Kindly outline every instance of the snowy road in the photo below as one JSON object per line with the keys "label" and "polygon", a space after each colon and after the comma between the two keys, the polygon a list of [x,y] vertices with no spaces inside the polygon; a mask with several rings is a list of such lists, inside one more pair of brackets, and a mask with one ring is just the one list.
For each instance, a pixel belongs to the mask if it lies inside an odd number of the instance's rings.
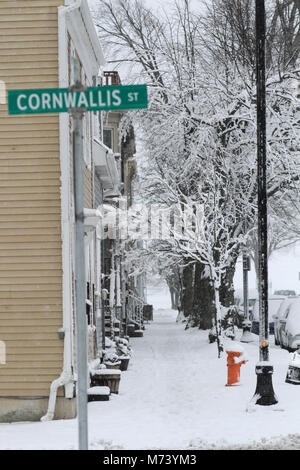
{"label": "snowy road", "polygon": [[[217,360],[216,344],[208,344],[207,333],[195,329],[184,331],[184,325],[175,323],[175,312],[159,309],[155,314],[155,321],[147,326],[144,338],[131,338],[134,354],[127,372],[122,373],[119,395],[112,395],[110,401],[89,403],[89,436],[91,449],[154,449],[253,448],[300,448],[300,420],[299,396],[300,388],[284,382],[289,354],[275,346],[271,347],[271,358],[274,364],[274,388],[279,397],[279,405],[272,407],[249,407],[249,402],[254,393],[256,381],[255,366],[257,359],[257,344],[252,343],[245,346],[250,361],[241,370],[241,387],[226,387],[226,355]],[[77,445],[77,420],[67,420],[44,423],[17,423],[0,425],[0,449],[75,449]]]}

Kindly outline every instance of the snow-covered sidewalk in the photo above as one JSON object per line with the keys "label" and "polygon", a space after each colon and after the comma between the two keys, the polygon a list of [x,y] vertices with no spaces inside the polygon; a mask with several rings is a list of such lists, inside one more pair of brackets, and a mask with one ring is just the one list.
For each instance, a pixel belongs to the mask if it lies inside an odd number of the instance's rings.
{"label": "snow-covered sidewalk", "polygon": [[[119,395],[111,395],[110,402],[94,402],[89,404],[89,436],[91,449],[191,449],[250,448],[300,448],[300,428],[299,387],[284,383],[289,356],[287,352],[272,345],[271,358],[274,365],[273,383],[275,391],[279,398],[279,404],[274,407],[256,407],[248,405],[255,391],[256,380],[255,369],[258,351],[257,343],[251,343],[244,346],[249,359],[248,363],[241,368],[241,385],[237,387],[225,387],[227,376],[226,353],[221,359],[217,358],[216,344],[208,344],[207,333],[196,329],[184,330],[184,325],[175,323],[176,312],[164,309],[155,311],[155,321],[146,326],[144,338],[132,338],[131,342],[134,352],[128,371],[122,373]],[[0,424],[0,449],[77,449],[77,424],[76,419],[43,423],[26,423]]]}

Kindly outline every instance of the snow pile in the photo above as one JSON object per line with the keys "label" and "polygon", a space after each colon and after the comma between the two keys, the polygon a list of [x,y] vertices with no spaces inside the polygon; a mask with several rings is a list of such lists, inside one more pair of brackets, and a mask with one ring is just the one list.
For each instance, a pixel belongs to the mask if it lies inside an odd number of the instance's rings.
{"label": "snow pile", "polygon": [[300,434],[290,434],[284,437],[280,436],[272,439],[263,438],[257,441],[250,441],[249,443],[239,444],[230,444],[225,440],[220,441],[212,444],[200,439],[200,440],[191,442],[187,449],[192,450],[300,450]]}
{"label": "snow pile", "polygon": [[103,361],[105,365],[110,366],[116,366],[120,364],[120,359],[117,353],[117,346],[115,341],[111,340],[108,338],[105,339],[105,344],[106,348],[103,352]]}
{"label": "snow pile", "polygon": [[100,364],[100,360],[99,358],[89,363],[89,371],[90,375],[94,375],[95,373],[95,371],[97,371],[101,365]]}
{"label": "snow pile", "polygon": [[244,348],[241,344],[234,341],[232,341],[225,344],[225,351],[228,352],[228,351],[235,352],[245,353],[245,349]]}
{"label": "snow pile", "polygon": [[88,389],[87,394],[90,395],[100,395],[104,396],[110,395],[110,388],[106,386],[96,386]]}
{"label": "snow pile", "polygon": [[116,338],[116,351],[120,359],[130,359],[130,356],[131,358],[133,352],[128,340],[124,338]]}
{"label": "snow pile", "polygon": [[300,352],[299,350],[293,353],[290,353],[290,358],[289,365],[293,366],[294,367],[299,367],[300,369]]}
{"label": "snow pile", "polygon": [[107,369],[99,369],[96,371],[96,375],[100,376],[111,375],[121,375],[121,373],[120,369],[109,369],[105,368]]}

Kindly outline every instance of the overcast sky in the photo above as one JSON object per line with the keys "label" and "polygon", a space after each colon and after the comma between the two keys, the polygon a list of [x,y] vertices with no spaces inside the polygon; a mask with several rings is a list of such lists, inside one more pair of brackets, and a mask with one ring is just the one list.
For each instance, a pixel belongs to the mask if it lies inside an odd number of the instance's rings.
{"label": "overcast sky", "polygon": [[[175,0],[143,0],[143,4],[144,3],[149,7],[154,8],[158,10],[162,7],[166,7],[168,3],[171,4],[175,4]],[[198,8],[196,9],[201,8],[202,2],[202,0],[191,0],[191,3],[193,7]],[[91,8],[95,7],[95,5],[99,4],[102,0],[88,0],[88,2]],[[115,1],[117,0],[112,0]]]}
{"label": "overcast sky", "polygon": [[[300,268],[300,242],[291,248],[283,250],[279,250],[271,255],[269,262],[269,284],[271,294],[276,290],[282,290],[284,289],[295,290],[297,294],[300,294],[300,282],[299,278]],[[235,285],[237,289],[241,289],[243,280],[242,268],[242,264],[240,261],[237,266],[235,281]],[[256,281],[254,268],[252,262],[251,270],[249,274],[249,288],[256,288]]]}

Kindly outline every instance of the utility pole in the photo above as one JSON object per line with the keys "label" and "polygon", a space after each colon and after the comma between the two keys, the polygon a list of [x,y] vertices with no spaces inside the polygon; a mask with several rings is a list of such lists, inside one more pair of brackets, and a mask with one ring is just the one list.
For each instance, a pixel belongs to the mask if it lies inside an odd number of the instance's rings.
{"label": "utility pole", "polygon": [[257,167],[258,205],[258,259],[259,267],[258,271],[259,301],[259,361],[256,366],[257,382],[255,394],[256,404],[261,405],[271,405],[277,403],[273,388],[272,381],[273,367],[269,362],[269,344],[268,339],[269,333],[268,310],[268,276],[267,217],[266,150],[266,98],[265,75],[265,39],[266,33],[265,0],[256,0],[256,72],[257,94]]}
{"label": "utility pole", "polygon": [[[76,306],[77,365],[77,405],[78,427],[79,450],[88,450],[88,413],[87,390],[87,336],[86,313],[86,290],[85,267],[84,228],[84,208],[83,185],[83,124],[84,108],[72,109],[71,114],[73,122],[73,128],[72,132],[73,142],[73,161],[74,183],[75,226],[75,284]],[[78,63],[74,58],[73,62],[75,83],[71,88],[74,91],[83,91],[83,87],[80,81]]]}

